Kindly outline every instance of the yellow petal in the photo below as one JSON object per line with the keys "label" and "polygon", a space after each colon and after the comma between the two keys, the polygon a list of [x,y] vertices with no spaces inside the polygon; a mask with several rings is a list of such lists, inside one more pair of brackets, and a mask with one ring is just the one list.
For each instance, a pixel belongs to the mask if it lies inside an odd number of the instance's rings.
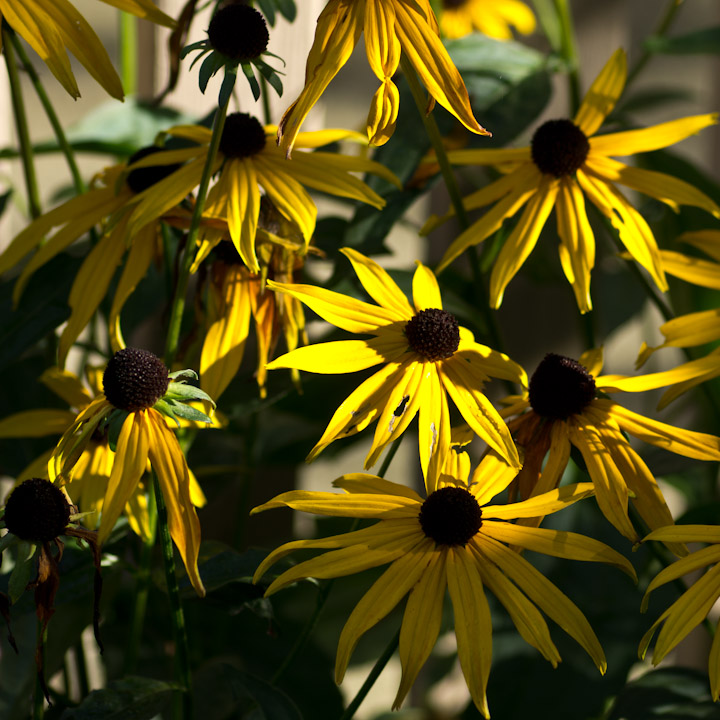
{"label": "yellow petal", "polygon": [[720,264],[695,257],[688,256],[674,251],[661,250],[660,254],[665,272],[669,274],[691,283],[716,290],[720,289]]}
{"label": "yellow petal", "polygon": [[74,373],[56,367],[52,367],[44,371],[38,380],[66,402],[71,407],[79,409],[83,408],[91,402],[92,397],[80,380]]}
{"label": "yellow petal", "polygon": [[483,507],[483,516],[488,518],[511,519],[547,515],[558,511],[582,499],[592,496],[594,492],[592,483],[574,483],[574,484],[551,490],[521,502],[517,502],[501,505]]}
{"label": "yellow petal", "polygon": [[623,49],[618,49],[610,58],[589,89],[574,119],[574,123],[589,137],[598,130],[607,116],[614,107],[624,88],[627,72],[627,62],[626,55]]}
{"label": "yellow petal", "polygon": [[148,0],[101,0],[104,2],[136,16],[169,28],[174,28],[177,24],[173,19],[158,9],[153,3]]}
{"label": "yellow petal", "polygon": [[415,310],[417,312],[428,309],[442,309],[442,300],[438,283],[434,273],[427,267],[420,262],[416,261],[416,269],[413,276],[413,295]]}
{"label": "yellow petal", "polygon": [[56,434],[61,435],[72,425],[77,414],[69,410],[51,409],[45,410],[29,410],[16,413],[0,420],[0,438],[9,438],[41,437]]}
{"label": "yellow petal", "polygon": [[395,130],[399,109],[400,97],[398,87],[389,79],[385,79],[373,96],[367,118],[366,124],[369,143],[374,146],[381,146],[388,142]]}
{"label": "yellow petal", "polygon": [[383,494],[396,495],[412,499],[422,505],[423,499],[412,488],[389,481],[383,478],[365,473],[349,473],[338,478],[333,481],[333,486],[340,488],[349,493],[374,494]]}
{"label": "yellow petal", "polygon": [[437,372],[428,372],[426,380],[420,384],[418,428],[419,451],[421,467],[425,478],[426,488],[428,494],[437,489],[436,484],[441,470],[445,469],[445,458],[448,454],[455,455],[449,448],[450,438],[450,418],[446,394]]}

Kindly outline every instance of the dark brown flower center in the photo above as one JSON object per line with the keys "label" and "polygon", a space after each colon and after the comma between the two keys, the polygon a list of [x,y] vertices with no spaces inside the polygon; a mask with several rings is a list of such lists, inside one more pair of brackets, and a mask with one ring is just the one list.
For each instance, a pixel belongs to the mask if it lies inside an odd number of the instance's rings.
{"label": "dark brown flower center", "polygon": [[227,116],[220,142],[220,150],[227,158],[238,158],[249,157],[258,153],[265,147],[266,139],[264,128],[256,118],[246,113],[234,113]]}
{"label": "dark brown flower center", "polygon": [[455,9],[463,6],[467,4],[468,0],[442,0],[443,7],[446,9]]}
{"label": "dark brown flower center", "polygon": [[169,384],[168,371],[164,363],[150,351],[134,348],[126,348],[116,353],[108,363],[103,376],[103,389],[108,400],[114,407],[131,412],[152,407],[166,392]]}
{"label": "dark brown flower center", "polygon": [[588,139],[581,129],[568,119],[559,119],[545,122],[534,134],[531,144],[531,153],[532,159],[541,172],[559,177],[572,174],[578,170],[586,160],[590,147]]}
{"label": "dark brown flower center", "polygon": [[248,5],[236,4],[228,4],[216,12],[207,29],[209,41],[213,48],[224,55],[235,60],[247,60],[258,57],[267,49],[269,34],[266,22],[261,13]]}
{"label": "dark brown flower center", "polygon": [[468,491],[459,487],[447,486],[430,494],[423,504],[419,514],[419,521],[426,536],[432,539],[439,545],[465,545],[478,531],[482,524],[482,511],[475,497]]}
{"label": "dark brown flower center", "polygon": [[458,348],[460,339],[458,322],[454,315],[441,309],[432,308],[420,311],[405,325],[404,332],[412,349],[430,361],[435,361],[451,357]]}
{"label": "dark brown flower center", "polygon": [[13,490],[6,503],[4,519],[8,531],[23,540],[34,543],[49,542],[62,534],[68,524],[71,512],[71,507],[62,491],[46,479],[32,478],[25,481]]}
{"label": "dark brown flower center", "polygon": [[532,408],[539,415],[546,418],[563,420],[583,410],[594,399],[596,392],[595,380],[585,367],[573,359],[549,352],[538,366],[530,380],[529,391],[529,400]]}
{"label": "dark brown flower center", "polygon": [[[143,167],[131,170],[126,177],[126,182],[130,188],[135,193],[139,193],[164,179],[177,170],[181,166],[178,164]],[[163,152],[162,148],[153,145],[142,148],[132,155],[127,162],[128,166],[152,154],[158,154]]]}

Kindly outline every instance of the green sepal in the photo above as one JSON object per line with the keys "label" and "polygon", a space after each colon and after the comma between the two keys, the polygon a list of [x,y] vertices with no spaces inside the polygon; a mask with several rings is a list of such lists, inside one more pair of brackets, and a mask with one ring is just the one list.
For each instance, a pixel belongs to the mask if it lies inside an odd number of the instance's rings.
{"label": "green sepal", "polygon": [[0,554],[17,542],[20,542],[18,538],[14,535],[10,533],[8,533],[0,539]]}
{"label": "green sepal", "polygon": [[[218,101],[220,107],[224,106],[228,103],[234,89],[237,76],[237,65],[225,65],[225,73],[219,94]],[[255,100],[259,99],[256,95]]]}
{"label": "green sepal", "polygon": [[155,404],[153,408],[162,414],[173,419],[178,427],[179,429],[180,425],[173,408],[178,404],[173,400],[168,400],[160,399]]}
{"label": "green sepal", "polygon": [[37,548],[35,544],[20,540],[18,544],[16,563],[9,578],[8,593],[13,604],[21,597],[32,577],[34,572],[34,565],[33,561]]}
{"label": "green sepal", "polygon": [[194,370],[190,369],[182,369],[184,370],[179,370],[172,373],[169,373],[168,377],[171,382],[180,379],[189,379],[198,380],[199,378],[198,374]]}
{"label": "green sepal", "polygon": [[174,415],[187,420],[212,424],[212,419],[201,411],[191,406],[171,400],[172,406],[171,408]]}
{"label": "green sepal", "polygon": [[195,400],[206,401],[211,403],[213,407],[217,406],[210,396],[198,387],[181,383],[173,383],[169,385],[168,389],[163,397],[164,400],[183,400],[181,401]]}
{"label": "green sepal", "polygon": [[180,58],[183,59],[191,52],[198,49],[209,49],[207,39],[190,44],[186,46],[181,50],[180,54]]}
{"label": "green sepal", "polygon": [[71,514],[69,518],[69,522],[73,523],[77,523],[81,519],[86,516],[95,514],[98,511],[93,510],[74,514]]}
{"label": "green sepal", "polygon": [[247,79],[256,102],[259,98],[261,93],[259,84],[255,76],[253,67],[250,61],[244,61],[240,63],[244,74]]}
{"label": "green sepal", "polygon": [[199,71],[199,87],[202,93],[204,94],[211,76],[212,78],[224,64],[225,60],[222,55],[216,52],[212,52],[203,62]]}
{"label": "green sepal", "polygon": [[116,453],[117,444],[122,427],[129,414],[128,411],[115,408],[107,419],[108,441],[109,446],[112,451]]}
{"label": "green sepal", "polygon": [[252,60],[253,64],[267,81],[273,88],[280,97],[283,93],[283,87],[282,82],[277,71],[259,58]]}

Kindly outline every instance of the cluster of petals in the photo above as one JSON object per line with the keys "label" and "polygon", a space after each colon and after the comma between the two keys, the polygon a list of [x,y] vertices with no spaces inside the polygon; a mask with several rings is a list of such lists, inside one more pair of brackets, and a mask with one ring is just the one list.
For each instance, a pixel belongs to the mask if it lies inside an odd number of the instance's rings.
{"label": "cluster of petals", "polygon": [[523,34],[530,34],[534,32],[536,23],[532,10],[524,3],[519,0],[443,0],[443,9],[440,19],[440,30],[442,35],[449,38],[461,38],[476,30],[489,37],[506,41],[512,37],[512,28]]}

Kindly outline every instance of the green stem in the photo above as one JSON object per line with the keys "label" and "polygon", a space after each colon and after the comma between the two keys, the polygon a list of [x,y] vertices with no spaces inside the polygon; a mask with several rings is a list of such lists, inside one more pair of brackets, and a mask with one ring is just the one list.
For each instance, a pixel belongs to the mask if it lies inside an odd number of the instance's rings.
{"label": "green stem", "polygon": [[340,720],[350,720],[353,716],[373,686],[375,682],[398,647],[400,631],[398,630],[381,655],[378,659],[362,686],[350,704],[342,715]]}
{"label": "green stem", "polygon": [[152,472],[157,512],[157,518],[164,562],[166,579],[171,611],[171,620],[174,634],[176,669],[178,681],[183,688],[181,707],[176,707],[176,716],[180,716],[185,720],[191,720],[192,714],[192,696],[191,692],[192,682],[189,648],[183,609],[177,580],[173,545],[168,523],[167,510],[163,496],[156,473]]}
{"label": "green stem", "polygon": [[[682,0],[670,0],[660,21],[652,36],[657,37],[661,37],[665,35],[673,23],[676,14],[682,4]],[[627,76],[624,92],[627,92],[627,89],[635,80],[654,54],[650,50],[644,49],[641,56],[630,70]]]}
{"label": "green stem", "polygon": [[206,198],[224,126],[229,100],[225,104],[217,109],[213,125],[213,131],[192,217],[186,241],[170,317],[165,354],[166,365],[171,368],[174,363],[179,346],[180,332],[190,271],[195,254],[197,239]]}
{"label": "green stem", "polygon": [[55,134],[59,146],[65,158],[71,173],[75,190],[77,194],[85,193],[86,187],[79,171],[73,150],[69,144],[62,126],[37,72],[28,57],[16,34],[13,32],[8,34],[12,42],[15,51],[24,69],[31,81]]}
{"label": "green stem", "polygon": [[260,75],[261,97],[263,110],[264,124],[267,125],[271,124],[272,118],[270,104],[270,100],[269,85],[265,77]]}
{"label": "green stem", "polygon": [[29,211],[31,218],[35,219],[42,214],[33,155],[33,150],[30,138],[21,86],[16,59],[12,46],[11,33],[3,23],[2,30],[3,46],[8,73],[11,95],[11,99],[20,149],[20,153],[28,198]]}
{"label": "green stem", "polygon": [[578,56],[575,35],[568,0],[554,0],[555,7],[560,25],[561,44],[560,51],[567,67],[568,87],[570,100],[571,114],[575,116],[580,106],[581,100]]}
{"label": "green stem", "polygon": [[89,694],[90,688],[86,655],[82,640],[80,636],[74,647],[74,656],[78,680],[80,698],[83,699]]}
{"label": "green stem", "polygon": [[152,559],[153,551],[156,539],[157,523],[157,502],[155,496],[155,482],[148,483],[148,512],[149,534],[147,538],[143,540],[136,582],[135,597],[132,622],[123,664],[123,675],[133,675],[136,670],[150,587]]}
{"label": "green stem", "polygon": [[[44,704],[45,700],[41,677],[39,672],[36,672],[35,686],[33,700],[32,720],[43,720],[44,716]],[[41,620],[37,620],[36,626],[38,635],[42,635],[43,654],[47,643],[47,627],[43,632],[43,625]],[[42,672],[45,672],[44,662]]]}
{"label": "green stem", "polygon": [[120,12],[119,25],[119,31],[120,74],[125,95],[135,95],[137,91],[138,65],[138,47],[139,49],[137,18],[126,12]]}

